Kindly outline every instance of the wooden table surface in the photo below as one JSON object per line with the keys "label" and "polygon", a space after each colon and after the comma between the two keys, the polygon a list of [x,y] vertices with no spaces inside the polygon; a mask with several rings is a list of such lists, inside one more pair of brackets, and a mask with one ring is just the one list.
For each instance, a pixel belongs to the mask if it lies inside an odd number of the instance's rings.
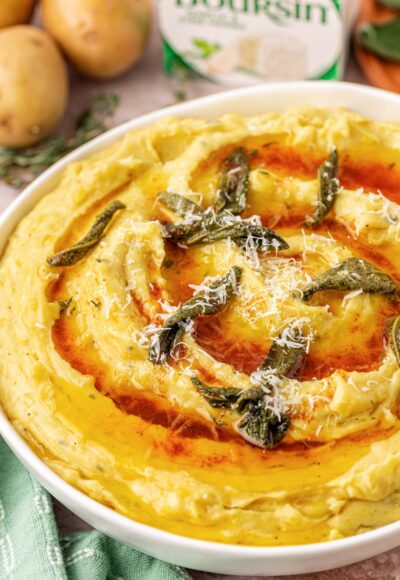
{"label": "wooden table surface", "polygon": [[[171,104],[176,103],[176,91],[183,91],[186,100],[224,90],[224,87],[202,80],[182,81],[166,78],[162,73],[160,39],[158,31],[154,26],[151,42],[144,59],[132,70],[116,80],[104,82],[95,82],[83,79],[71,72],[71,98],[67,114],[61,130],[67,130],[71,128],[80,111],[88,105],[92,96],[105,91],[116,92],[120,97],[121,101],[113,123],[118,124],[124,121]],[[390,580],[400,580],[400,548],[348,567],[324,572],[291,576],[276,576],[271,579],[282,580],[286,578],[294,580]],[[54,501],[56,516],[61,531],[72,531],[90,529],[89,525],[85,523],[56,501]],[[18,196],[18,191],[0,182],[0,213]],[[361,72],[351,58],[345,80],[361,83],[366,82]],[[239,577],[217,575],[201,572],[189,571],[195,580],[232,580]],[[240,577],[244,580],[255,580],[260,577]]]}

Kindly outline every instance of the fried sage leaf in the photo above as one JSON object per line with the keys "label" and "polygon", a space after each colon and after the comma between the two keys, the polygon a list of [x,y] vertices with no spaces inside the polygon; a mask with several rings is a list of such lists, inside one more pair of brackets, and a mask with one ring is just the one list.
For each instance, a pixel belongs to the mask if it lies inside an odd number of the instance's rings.
{"label": "fried sage leaf", "polygon": [[289,377],[297,371],[307,351],[307,343],[306,339],[301,332],[299,328],[288,326],[279,337],[274,340],[266,358],[260,366],[258,370],[275,370],[278,376]]}
{"label": "fried sage leaf", "polygon": [[236,402],[241,394],[242,390],[234,387],[210,387],[196,377],[191,377],[192,382],[197,389],[204,397],[210,405],[215,408],[231,408]]}
{"label": "fried sage leaf", "polygon": [[216,211],[228,210],[234,214],[240,214],[246,207],[247,196],[249,185],[249,161],[246,153],[244,149],[240,147],[235,150],[221,163],[219,184],[217,192],[217,199],[215,207]]}
{"label": "fried sage leaf", "polygon": [[263,389],[259,386],[253,386],[241,392],[240,396],[239,396],[235,405],[235,410],[239,413],[243,413],[250,405],[258,402],[264,397],[265,393]]}
{"label": "fried sage leaf", "polygon": [[237,412],[241,413],[245,412],[237,425],[237,429],[244,439],[253,445],[263,448],[271,449],[280,443],[284,437],[290,426],[290,418],[286,415],[279,416],[269,409],[267,409],[263,403],[264,392],[261,387],[253,387],[243,390],[232,387],[210,387],[206,385],[196,377],[192,377],[192,381],[201,394],[202,394],[210,405],[215,408],[234,408]]}
{"label": "fried sage leaf", "polygon": [[64,250],[47,259],[49,266],[58,267],[70,266],[75,264],[85,257],[88,252],[101,240],[103,232],[117,211],[126,208],[125,204],[118,200],[116,200],[106,207],[104,211],[99,215],[97,217],[95,222],[87,235],[71,247]]}
{"label": "fried sage leaf", "polygon": [[157,200],[164,205],[169,209],[174,212],[181,217],[186,218],[190,216],[196,215],[200,215],[203,211],[201,207],[196,203],[189,199],[181,195],[172,192],[165,191],[158,193]]}
{"label": "fried sage leaf", "polygon": [[289,247],[286,241],[274,231],[268,228],[237,219],[232,214],[223,212],[219,214],[209,210],[201,215],[198,220],[195,220],[188,223],[167,224],[164,229],[164,236],[176,242],[187,245],[202,244],[209,243],[224,239],[231,239],[241,246],[248,244],[255,248],[265,252],[286,249]]}
{"label": "fried sage leaf", "polygon": [[315,292],[326,290],[333,290],[346,291],[361,290],[366,293],[370,293],[383,294],[397,301],[398,299],[398,287],[395,281],[387,274],[381,271],[373,265],[361,259],[355,258],[351,258],[346,260],[337,266],[327,271],[304,287],[303,292],[303,300],[308,301]]}
{"label": "fried sage leaf", "polygon": [[338,154],[336,149],[333,149],[329,156],[321,165],[318,170],[318,178],[319,182],[317,203],[313,215],[305,221],[307,226],[314,227],[318,226],[323,220],[334,204],[339,186],[339,182],[337,178],[338,166]]}
{"label": "fried sage leaf", "polygon": [[163,326],[153,337],[152,343],[149,350],[148,356],[149,360],[155,364],[160,364],[170,359],[173,353],[175,347],[186,328],[189,322],[198,316],[214,314],[220,311],[231,299],[237,293],[242,273],[241,267],[233,266],[224,277],[218,277],[208,286],[207,290],[194,296],[180,307],[165,322]]}
{"label": "fried sage leaf", "polygon": [[395,355],[397,363],[400,368],[400,316],[397,317],[390,320],[387,326],[387,332],[389,336],[390,345]]}
{"label": "fried sage leaf", "polygon": [[[273,392],[272,374],[275,380],[285,376],[289,376],[295,372],[300,364],[306,352],[307,343],[306,338],[298,327],[289,326],[274,340],[266,358],[258,370],[267,372],[258,384],[246,389],[240,389],[233,387],[210,387],[192,376],[192,381],[198,390],[206,399],[212,407],[229,408],[242,415],[237,427],[243,438],[254,445],[264,448],[271,448],[280,443],[290,426],[290,418],[283,413],[279,414],[266,406],[266,394]],[[271,375],[267,371],[272,371]]]}
{"label": "fried sage leaf", "polygon": [[178,194],[169,192],[161,192],[158,196],[158,200],[181,217],[185,218],[185,222],[164,224],[164,237],[178,243],[189,245],[210,243],[224,239],[233,239],[240,247],[248,247],[266,252],[289,248],[286,241],[274,231],[262,226],[239,219],[238,214],[245,210],[249,179],[249,164],[247,156],[243,148],[238,148],[221,164],[221,174],[215,208],[210,208],[203,210],[197,204]]}
{"label": "fried sage leaf", "polygon": [[[241,394],[235,406],[238,412],[247,411],[238,424],[238,430],[245,439],[254,445],[265,448],[273,448],[281,442],[290,427],[290,418],[282,413],[278,415],[272,410],[267,408],[263,402],[264,396],[272,386],[267,374],[265,381],[260,385],[248,389]],[[288,326],[273,342],[268,354],[258,370],[263,371],[275,371],[276,377],[288,377],[296,372],[303,359],[307,349],[307,342],[300,329],[296,327]]]}
{"label": "fried sage leaf", "polygon": [[282,441],[290,426],[290,418],[285,415],[278,416],[264,406],[261,401],[256,404],[252,404],[248,412],[241,419],[237,427],[239,432],[246,441],[258,447],[270,449],[276,446]]}

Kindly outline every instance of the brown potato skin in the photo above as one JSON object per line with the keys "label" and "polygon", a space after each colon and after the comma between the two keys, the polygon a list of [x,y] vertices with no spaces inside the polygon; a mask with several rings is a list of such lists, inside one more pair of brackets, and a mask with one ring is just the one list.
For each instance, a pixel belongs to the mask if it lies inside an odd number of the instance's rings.
{"label": "brown potato skin", "polygon": [[101,79],[111,78],[117,76],[132,66],[142,56],[148,36],[151,16],[151,0],[83,0],[42,0],[41,5],[43,25],[56,40],[68,58],[81,74],[92,78]]}
{"label": "brown potato skin", "polygon": [[29,22],[32,16],[36,1],[37,0],[0,0],[0,29]]}
{"label": "brown potato skin", "polygon": [[0,30],[0,145],[20,148],[33,144],[50,134],[64,114],[68,96],[68,79],[66,67],[58,47],[46,32],[31,26],[22,25]]}

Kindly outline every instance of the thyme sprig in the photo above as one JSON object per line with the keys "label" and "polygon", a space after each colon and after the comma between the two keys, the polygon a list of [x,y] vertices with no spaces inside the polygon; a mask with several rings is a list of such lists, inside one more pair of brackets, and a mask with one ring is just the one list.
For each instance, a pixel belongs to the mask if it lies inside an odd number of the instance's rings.
{"label": "thyme sprig", "polygon": [[68,153],[107,130],[106,121],[111,118],[115,111],[119,101],[117,94],[100,94],[94,98],[91,106],[80,115],[76,123],[75,132],[71,135],[54,135],[33,146],[23,149],[17,149],[6,147],[0,147],[0,179],[17,188],[25,186],[47,168]]}

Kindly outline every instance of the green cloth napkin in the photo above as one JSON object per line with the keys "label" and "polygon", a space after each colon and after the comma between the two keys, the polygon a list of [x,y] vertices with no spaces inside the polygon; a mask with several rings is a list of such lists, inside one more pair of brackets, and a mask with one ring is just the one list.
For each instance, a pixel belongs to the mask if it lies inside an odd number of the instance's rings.
{"label": "green cloth napkin", "polygon": [[0,580],[7,580],[118,580],[186,580],[191,577],[178,567],[155,559],[122,544],[97,531],[66,534],[58,534],[50,496],[44,488],[35,481],[10,450],[4,441],[0,437]]}

